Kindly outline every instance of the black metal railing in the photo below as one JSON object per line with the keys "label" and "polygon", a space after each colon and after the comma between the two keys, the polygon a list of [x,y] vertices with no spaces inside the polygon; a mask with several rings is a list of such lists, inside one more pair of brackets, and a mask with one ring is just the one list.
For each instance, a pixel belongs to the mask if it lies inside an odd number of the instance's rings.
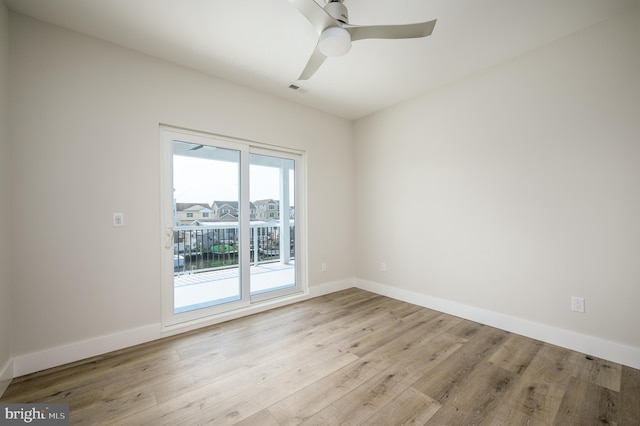
{"label": "black metal railing", "polygon": [[[174,274],[196,273],[238,266],[241,249],[238,224],[234,222],[215,222],[197,226],[174,226]],[[280,261],[287,263],[295,257],[295,227],[292,220],[289,227],[289,244],[282,244],[289,249],[287,253],[281,253],[281,241],[280,223],[251,223],[250,230],[250,261],[253,266],[262,263]]]}

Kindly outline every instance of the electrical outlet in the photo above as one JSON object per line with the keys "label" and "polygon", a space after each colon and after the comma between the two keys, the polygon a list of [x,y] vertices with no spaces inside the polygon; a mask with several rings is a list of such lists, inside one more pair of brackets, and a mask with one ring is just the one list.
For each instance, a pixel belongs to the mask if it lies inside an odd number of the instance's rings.
{"label": "electrical outlet", "polygon": [[325,262],[324,261],[321,265],[321,271],[323,272],[327,272],[327,263]]}
{"label": "electrical outlet", "polygon": [[582,297],[571,296],[571,310],[575,312],[585,313],[585,299]]}
{"label": "electrical outlet", "polygon": [[124,214],[122,213],[113,213],[113,218],[112,223],[114,227],[123,227],[124,225]]}
{"label": "electrical outlet", "polygon": [[381,271],[383,272],[387,272],[387,263],[383,261],[380,266],[381,267]]}

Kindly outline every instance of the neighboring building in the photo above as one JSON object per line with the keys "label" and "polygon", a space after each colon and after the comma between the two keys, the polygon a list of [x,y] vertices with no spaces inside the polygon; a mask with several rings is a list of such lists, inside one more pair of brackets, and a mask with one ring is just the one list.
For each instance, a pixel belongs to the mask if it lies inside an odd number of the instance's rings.
{"label": "neighboring building", "polygon": [[213,219],[213,211],[207,203],[176,203],[176,219],[177,225],[185,225],[190,224],[194,221],[209,221]]}
{"label": "neighboring building", "polygon": [[[213,220],[220,221],[238,221],[238,201],[213,201],[211,206],[212,210],[212,216]],[[250,203],[250,220],[256,220],[256,207],[254,203]]]}
{"label": "neighboring building", "polygon": [[[203,222],[238,222],[238,202],[230,201],[214,201],[211,205],[204,203],[175,203],[175,207],[176,225],[197,225]],[[251,211],[250,216],[250,220],[256,220],[256,207],[252,202],[250,205]]]}
{"label": "neighboring building", "polygon": [[256,219],[266,221],[279,220],[280,215],[279,210],[279,201],[271,199],[266,199],[264,200],[258,200],[254,202],[256,210]]}

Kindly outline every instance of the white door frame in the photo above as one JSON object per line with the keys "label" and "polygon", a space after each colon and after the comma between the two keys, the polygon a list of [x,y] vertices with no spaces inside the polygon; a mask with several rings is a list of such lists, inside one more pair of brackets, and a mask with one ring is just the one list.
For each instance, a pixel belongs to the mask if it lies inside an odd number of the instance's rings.
{"label": "white door frame", "polygon": [[[260,305],[272,303],[280,298],[296,295],[304,296],[308,294],[306,266],[306,205],[305,186],[306,176],[304,152],[249,141],[197,132],[161,125],[161,214],[162,320],[164,330],[190,326],[204,322],[215,322],[216,318],[228,316],[229,312],[243,312],[252,313],[252,307],[260,308]],[[249,153],[276,156],[295,160],[295,260],[295,287],[250,296],[250,208],[240,208],[240,245],[241,249],[239,263],[240,268],[241,300],[178,314],[174,314],[173,263],[173,229],[174,225],[173,198],[173,164],[172,143],[175,140],[236,150],[240,152],[240,205],[248,207],[250,203],[249,178]]]}

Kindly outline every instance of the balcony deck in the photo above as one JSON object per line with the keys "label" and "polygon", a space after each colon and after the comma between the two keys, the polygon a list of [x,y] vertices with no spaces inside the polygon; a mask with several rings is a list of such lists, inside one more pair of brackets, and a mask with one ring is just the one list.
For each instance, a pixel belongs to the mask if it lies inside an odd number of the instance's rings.
{"label": "balcony deck", "polygon": [[[183,312],[240,299],[239,286],[239,268],[229,268],[188,274],[181,273],[174,276],[174,308],[176,313]],[[295,269],[292,261],[289,265],[278,262],[264,263],[250,267],[251,281],[251,294],[257,294],[278,288],[286,287],[295,283]]]}

